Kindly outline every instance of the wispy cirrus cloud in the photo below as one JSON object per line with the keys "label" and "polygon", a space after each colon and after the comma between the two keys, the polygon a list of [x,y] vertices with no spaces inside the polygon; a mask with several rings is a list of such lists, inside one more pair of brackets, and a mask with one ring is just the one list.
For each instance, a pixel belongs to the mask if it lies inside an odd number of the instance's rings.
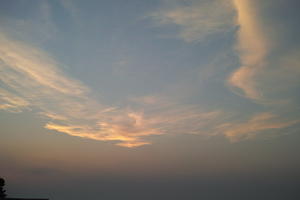
{"label": "wispy cirrus cloud", "polygon": [[[243,97],[248,98],[260,104],[266,104],[288,102],[289,97],[283,100],[280,92],[298,84],[297,79],[293,76],[299,76],[300,72],[299,67],[299,62],[298,49],[286,51],[281,51],[280,56],[273,53],[281,49],[280,42],[275,40],[275,35],[284,31],[272,28],[275,22],[265,23],[264,18],[267,16],[264,13],[266,8],[261,7],[262,2],[258,1],[244,0],[227,0],[197,1],[189,0],[184,2],[176,1],[165,1],[161,8],[151,14],[152,19],[161,25],[168,26],[173,25],[177,28],[175,34],[180,38],[187,42],[198,42],[214,34],[223,34],[227,31],[237,27],[235,44],[232,44],[230,51],[234,49],[240,61],[240,65],[233,71],[225,82],[234,93]],[[272,88],[273,84],[279,81],[282,83],[279,90]],[[293,69],[287,66],[291,66],[291,62],[293,62]],[[291,83],[291,76],[294,83]]]}
{"label": "wispy cirrus cloud", "polygon": [[[288,94],[289,88],[295,88],[299,83],[299,65],[299,50],[292,50],[283,54],[274,56],[273,54],[275,47],[281,48],[274,40],[274,33],[269,30],[273,23],[265,24],[263,18],[263,9],[260,1],[245,0],[215,1],[191,1],[182,2],[174,1],[166,1],[164,6],[156,12],[152,13],[151,17],[161,25],[169,26],[174,24],[177,29],[177,36],[187,42],[198,42],[214,34],[223,33],[236,26],[236,41],[229,47],[230,51],[234,50],[239,60],[239,64],[236,70],[232,72],[226,82],[232,91],[240,96],[250,99],[260,104],[286,104],[293,97],[290,95],[283,95],[279,93]],[[235,141],[252,137],[268,130],[281,129],[292,125],[300,121],[287,119],[280,114],[276,115],[272,114],[272,111],[279,110],[278,114],[288,107],[275,108],[271,111],[260,113],[249,116],[248,120],[240,121],[233,118],[227,119],[226,122],[219,121],[212,126],[210,124],[209,134],[218,133],[223,134],[231,140]],[[238,116],[244,116],[241,112]],[[213,126],[218,127],[215,131]]]}
{"label": "wispy cirrus cloud", "polygon": [[0,36],[0,57],[1,61],[0,65],[1,75],[0,80],[1,84],[0,93],[0,97],[1,101],[0,108],[4,110],[20,112],[26,108],[43,116],[50,120],[45,126],[46,129],[68,134],[74,136],[96,140],[116,142],[119,146],[134,147],[151,143],[144,138],[153,135],[157,135],[175,133],[201,133],[201,129],[208,125],[209,121],[219,116],[221,112],[215,111],[204,111],[195,106],[188,106],[178,104],[166,99],[162,100],[158,97],[150,97],[137,98],[129,102],[131,106],[124,108],[104,105],[100,102],[92,98],[90,89],[79,81],[69,77],[59,68],[60,64],[41,50],[27,44],[12,39],[2,34]]}
{"label": "wispy cirrus cloud", "polygon": [[165,97],[159,96],[147,96],[129,99],[129,105],[124,108],[105,105],[91,97],[89,88],[79,81],[68,77],[64,72],[59,69],[60,64],[44,52],[27,44],[13,40],[1,34],[0,41],[0,57],[1,61],[0,65],[1,75],[0,80],[1,84],[0,93],[0,109],[15,112],[20,112],[26,109],[33,111],[49,120],[46,124],[45,128],[70,135],[94,140],[107,141],[111,141],[119,146],[130,147],[136,147],[152,143],[147,138],[152,135],[175,134],[197,134],[210,136],[217,134],[223,134],[234,141],[252,136],[261,131],[272,129],[280,129],[294,124],[297,121],[291,121],[281,122],[272,114],[266,113],[255,116],[248,121],[242,122],[235,122],[231,119],[226,120],[225,113],[220,110],[204,110],[196,105],[189,105],[177,103]]}
{"label": "wispy cirrus cloud", "polygon": [[265,113],[260,113],[253,116],[249,119],[248,120],[240,121],[236,120],[231,122],[222,124],[216,127],[217,132],[221,132],[222,133],[233,142],[239,141],[245,139],[253,138],[258,134],[268,130],[272,130],[285,128],[298,123],[300,122],[300,120],[283,120],[281,117],[268,112],[263,112]]}
{"label": "wispy cirrus cloud", "polygon": [[[45,52],[26,43],[17,41],[0,33],[0,68],[1,72],[0,83],[0,109],[15,112],[19,112],[28,109],[48,119],[44,128],[73,136],[103,141],[110,141],[120,146],[135,147],[152,143],[149,136],[168,134],[190,134],[209,135],[222,134],[233,141],[249,138],[267,130],[282,129],[299,122],[295,120],[288,120],[278,115],[274,115],[270,112],[254,114],[243,121],[228,117],[233,113],[224,113],[221,108],[207,109],[197,105],[190,105],[179,103],[174,98],[165,98],[161,95],[148,96],[133,98],[125,102],[126,106],[106,105],[91,96],[93,91],[81,82],[72,78],[62,71],[59,63]],[[160,24],[173,24],[180,27],[178,36],[187,42],[198,42],[212,34],[221,33],[238,24],[236,48],[241,64],[231,75],[227,81],[236,93],[250,99],[262,102],[266,93],[266,85],[270,84],[269,79],[274,78],[278,81],[283,75],[293,84],[298,84],[299,64],[299,51],[295,51],[276,60],[278,66],[275,70],[271,67],[268,56],[271,51],[271,43],[260,23],[254,5],[247,0],[235,1],[215,1],[185,1],[185,5],[176,2],[174,6],[163,8],[152,15]],[[245,117],[243,112],[235,115]],[[235,14],[234,7],[238,14],[236,21]],[[188,88],[191,82],[183,87]]]}
{"label": "wispy cirrus cloud", "polygon": [[157,22],[162,25],[174,25],[179,27],[177,38],[178,37],[188,42],[196,42],[204,40],[207,37],[213,34],[219,33],[223,33],[229,31],[234,24],[234,13],[233,7],[231,1],[227,0],[215,0],[195,1],[191,0],[189,1],[183,1],[185,2],[176,1],[172,4],[168,1],[166,2],[166,6],[151,14],[150,16]]}
{"label": "wispy cirrus cloud", "polygon": [[[141,143],[136,136],[140,134],[126,135],[125,130],[123,132],[111,131],[109,134],[107,131],[109,124],[105,126],[98,121],[101,117],[104,121],[103,113],[107,113],[112,110],[96,101],[89,96],[89,89],[80,82],[68,77],[59,69],[59,65],[55,60],[51,58],[44,52],[31,46],[11,39],[1,34],[0,41],[0,56],[1,62],[0,66],[1,72],[1,88],[0,92],[1,102],[1,108],[10,111],[20,111],[27,108],[35,111],[51,120],[45,127],[54,130],[72,135],[93,139],[101,140],[132,141]],[[130,116],[124,116],[126,117],[130,119]],[[135,126],[131,124],[128,126]]]}
{"label": "wispy cirrus cloud", "polygon": [[235,47],[240,58],[241,66],[229,77],[228,82],[234,92],[245,97],[257,100],[262,98],[263,95],[258,84],[257,77],[262,72],[266,66],[266,57],[270,49],[270,42],[267,38],[259,21],[258,12],[255,6],[256,4],[247,0],[227,0],[215,0],[211,1],[189,1],[182,3],[177,2],[172,4],[167,1],[167,6],[152,14],[152,17],[161,24],[168,25],[178,25],[178,36],[187,42],[191,42],[200,41],[211,35],[218,33],[223,33],[233,27],[239,27],[237,34],[237,43]]}
{"label": "wispy cirrus cloud", "polygon": [[0,89],[0,98],[1,100],[0,109],[7,110],[13,112],[21,112],[22,109],[28,107],[29,105],[29,103],[25,100],[24,99],[19,97],[8,91],[1,88]]}

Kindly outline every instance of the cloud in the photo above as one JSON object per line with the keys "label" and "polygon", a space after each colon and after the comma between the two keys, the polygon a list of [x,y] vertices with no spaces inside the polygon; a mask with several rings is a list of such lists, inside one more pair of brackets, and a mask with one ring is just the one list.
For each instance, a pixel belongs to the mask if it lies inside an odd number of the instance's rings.
{"label": "cloud", "polygon": [[0,108],[7,111],[20,112],[27,109],[50,120],[48,121],[44,128],[70,135],[90,139],[104,141],[111,141],[121,146],[130,147],[135,147],[152,143],[145,140],[148,136],[166,134],[183,133],[200,134],[202,129],[206,127],[212,120],[220,115],[220,111],[204,111],[196,106],[181,105],[166,98],[161,98],[157,96],[147,96],[133,99],[129,101],[127,107],[117,107],[105,105],[92,98],[90,89],[79,81],[68,77],[64,72],[60,70],[60,64],[41,50],[24,43],[14,40],[0,33],[0,65],[1,75],[0,80],[1,84],[0,91]]}
{"label": "cloud", "polygon": [[232,5],[230,0],[219,0],[193,1],[188,1],[181,2],[175,1],[176,3],[172,5],[167,0],[166,6],[150,15],[154,20],[160,24],[165,25],[176,25],[179,29],[178,37],[181,38],[187,42],[196,42],[201,41],[207,37],[213,34],[219,33],[223,33],[229,31],[234,24],[234,14]]}
{"label": "cloud", "polygon": [[0,88],[0,98],[1,100],[0,109],[7,110],[13,112],[22,112],[20,111],[24,109],[22,108],[25,108],[29,106],[29,103],[25,100],[11,93],[10,92]]}
{"label": "cloud", "polygon": [[[263,2],[248,0],[227,0],[197,1],[189,0],[187,1],[163,1],[165,4],[155,12],[151,13],[151,17],[160,25],[176,28],[176,36],[187,42],[198,42],[216,34],[223,34],[237,27],[235,44],[229,50],[234,49],[239,59],[239,65],[230,75],[226,81],[227,86],[236,94],[254,101],[261,104],[280,104],[289,102],[292,97],[280,94],[286,93],[293,87],[299,84],[296,77],[299,77],[299,47],[292,49],[284,49],[284,41],[277,40],[286,40],[284,36],[285,31],[278,24],[278,18],[274,21],[270,11],[272,7],[268,4],[262,6]],[[272,87],[280,81],[280,85],[276,88]],[[293,69],[285,66],[294,65]],[[284,23],[284,20],[279,22]]]}
{"label": "cloud", "polygon": [[264,113],[260,113],[252,117],[248,120],[244,122],[234,121],[236,122],[226,123],[222,124],[217,127],[218,132],[222,133],[223,134],[233,142],[238,141],[243,139],[247,139],[255,137],[257,134],[267,130],[278,129],[286,128],[287,127],[296,124],[300,122],[300,120],[295,120],[283,121],[282,118],[271,113],[266,112]]}
{"label": "cloud", "polygon": [[[28,101],[38,101],[42,99],[46,100],[49,99],[57,101],[66,96],[77,96],[77,98],[84,98],[84,94],[88,92],[88,90],[84,85],[77,81],[70,78],[65,77],[61,71],[56,67],[58,63],[43,52],[42,51],[19,42],[11,40],[1,34],[0,39],[1,48],[0,49],[0,68],[3,74],[0,79],[3,84],[10,88],[10,92],[8,92],[8,88],[2,88],[2,94],[6,96],[10,96],[10,99],[15,98],[15,99],[19,98],[19,102],[22,102],[21,97],[24,101],[19,107],[23,107],[29,104]],[[10,93],[14,91],[14,94]]]}
{"label": "cloud", "polygon": [[[59,64],[44,52],[38,49],[23,43],[8,38],[1,34],[0,37],[0,60],[1,58],[0,69],[2,74],[0,78],[1,84],[0,94],[1,102],[0,108],[9,111],[16,111],[20,112],[26,108],[32,110],[52,120],[44,127],[54,130],[76,136],[99,140],[105,140],[126,141],[131,147],[136,143],[143,144],[139,141],[138,137],[142,135],[152,134],[154,132],[144,130],[141,124],[135,124],[134,117],[122,111],[112,112],[114,109],[108,106],[103,105],[90,97],[88,88],[80,82],[69,77],[59,69]],[[109,115],[110,112],[116,115]]]}
{"label": "cloud", "polygon": [[233,86],[242,90],[244,96],[253,99],[257,100],[262,98],[262,94],[260,90],[256,79],[258,74],[263,70],[266,64],[266,57],[269,51],[270,43],[267,38],[264,34],[262,27],[257,16],[259,15],[255,7],[251,1],[245,0],[233,0],[234,4],[237,11],[237,22],[239,26],[237,42],[237,49],[239,54],[240,60],[242,66],[233,73],[229,79],[229,83]]}
{"label": "cloud", "polygon": [[[230,113],[225,113],[220,109],[204,109],[197,105],[189,105],[177,102],[175,98],[168,97],[161,95],[154,95],[132,98],[122,101],[125,106],[106,105],[93,98],[91,89],[78,80],[72,78],[61,70],[61,64],[45,52],[31,45],[10,38],[0,33],[0,109],[12,112],[20,112],[24,110],[30,110],[49,120],[44,128],[77,137],[103,141],[109,141],[117,145],[127,147],[134,147],[151,144],[151,136],[167,134],[191,134],[208,135],[223,134],[233,141],[251,137],[262,131],[285,128],[297,122],[295,121],[280,121],[280,117],[269,113],[264,113],[251,117],[245,121],[228,120]],[[237,42],[236,47],[241,66],[236,69],[228,79],[228,83],[237,94],[259,101],[266,98],[269,85],[274,85],[271,79],[282,80],[289,85],[299,83],[299,50],[291,51],[277,59],[275,64],[266,58],[270,55],[272,41],[266,36],[266,32],[259,22],[259,15],[253,2],[244,0],[237,0],[232,4],[228,1],[215,1],[185,1],[185,4],[177,2],[172,7],[165,7],[151,15],[161,24],[173,24],[179,27],[179,37],[188,42],[195,42],[200,41],[212,34],[224,32],[237,23],[240,27],[237,33]],[[238,15],[235,23],[234,17],[233,5],[235,6]],[[187,88],[193,85],[189,82],[181,88]],[[176,86],[176,94],[179,88]],[[274,89],[278,90],[279,86]]]}
{"label": "cloud", "polygon": [[[236,42],[233,46],[238,56],[240,62],[238,67],[229,77],[227,82],[233,92],[261,104],[285,104],[286,106],[275,108],[272,110],[282,114],[289,106],[288,104],[293,97],[291,88],[299,88],[299,76],[300,72],[299,68],[300,58],[298,48],[285,51],[277,51],[281,54],[275,54],[276,48],[281,49],[280,43],[275,41],[274,32],[282,30],[271,31],[276,29],[270,29],[274,24],[265,24],[264,18],[266,15],[260,1],[244,0],[220,1],[185,1],[181,4],[177,2],[172,6],[168,1],[167,6],[152,15],[160,24],[172,24],[178,26],[179,34],[178,36],[187,42],[200,41],[213,34],[225,32],[232,27],[238,27],[236,34]],[[202,120],[204,124],[196,127],[193,131],[179,122],[173,124],[180,124],[178,128],[184,127],[191,132],[200,133],[206,130],[212,135],[214,131],[213,126],[217,127],[217,133],[224,135],[233,141],[254,137],[259,133],[271,130],[285,128],[294,124],[299,123],[299,120],[288,120],[282,115],[274,115],[270,112],[258,114],[243,122],[233,119],[227,119],[227,122],[221,122],[224,115],[220,114],[212,120],[211,124]],[[194,122],[190,124],[196,124],[199,122]],[[203,130],[196,129],[200,127]],[[203,128],[207,125],[207,129]]]}
{"label": "cloud", "polygon": [[[233,91],[237,94],[263,104],[274,104],[286,102],[293,97],[291,95],[287,96],[281,94],[300,84],[294,76],[299,76],[300,72],[299,67],[299,48],[293,49],[283,50],[282,41],[277,41],[273,38],[281,38],[274,35],[281,35],[283,31],[275,28],[272,29],[274,23],[278,24],[278,21],[274,22],[271,21],[267,24],[263,23],[266,16],[262,17],[264,11],[262,8],[258,9],[260,1],[242,0],[233,0],[237,13],[237,24],[239,25],[239,29],[237,35],[236,49],[240,60],[240,65],[230,76],[228,80],[229,85]],[[274,84],[276,84],[277,88],[274,88]]]}

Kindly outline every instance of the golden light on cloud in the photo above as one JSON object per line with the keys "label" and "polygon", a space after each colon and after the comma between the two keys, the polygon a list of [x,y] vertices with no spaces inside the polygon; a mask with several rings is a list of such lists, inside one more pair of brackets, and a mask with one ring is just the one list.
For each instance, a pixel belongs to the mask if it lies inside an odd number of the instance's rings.
{"label": "golden light on cloud", "polygon": [[[273,30],[274,24],[270,23],[263,23],[264,20],[263,15],[264,10],[260,6],[259,1],[243,0],[233,0],[237,13],[237,24],[239,27],[237,34],[236,48],[240,62],[240,67],[235,70],[230,76],[228,80],[229,85],[233,92],[239,95],[253,100],[257,103],[264,104],[286,104],[290,101],[291,96],[282,95],[282,92],[285,92],[298,85],[298,78],[300,70],[294,70],[293,72],[292,66],[300,66],[295,61],[299,63],[298,49],[292,49],[281,51],[280,42],[274,39],[284,31],[280,30]],[[274,84],[280,83],[277,88],[274,88]],[[282,53],[276,55],[276,51],[280,51]],[[295,64],[290,65],[292,59]]]}
{"label": "golden light on cloud", "polygon": [[58,200],[69,199],[75,200],[104,198],[145,199],[250,199],[255,196],[256,200],[283,199],[292,199],[299,194],[300,150],[300,24],[299,0],[134,0],[130,1],[118,0],[109,1],[49,0],[40,1],[2,0],[0,7],[0,170],[9,187],[8,195],[27,196],[37,196]]}
{"label": "golden light on cloud", "polygon": [[241,89],[246,97],[257,100],[262,98],[262,94],[258,87],[256,78],[259,73],[263,70],[265,63],[265,58],[268,52],[269,46],[269,42],[263,32],[260,24],[259,23],[257,10],[255,8],[253,1],[245,0],[235,0],[233,1],[237,11],[237,24],[239,25],[237,47],[238,52],[240,57],[240,61],[242,66],[233,73],[229,79],[229,83],[233,86]]}
{"label": "golden light on cloud", "polygon": [[78,81],[67,77],[59,68],[59,64],[44,52],[27,44],[10,39],[1,34],[0,58],[2,61],[0,65],[2,73],[0,80],[6,85],[0,89],[0,93],[1,103],[0,108],[9,111],[22,111],[22,109],[27,108],[50,120],[45,126],[46,129],[52,130],[74,136],[95,140],[116,142],[117,145],[127,147],[137,147],[151,143],[143,139],[147,136],[181,132],[182,133],[199,133],[201,128],[204,127],[208,120],[213,119],[219,115],[219,112],[203,112],[196,107],[182,106],[173,103],[169,101],[160,101],[158,97],[144,97],[133,100],[132,103],[139,105],[134,109],[122,108],[106,106],[95,100],[89,95],[90,89]]}
{"label": "golden light on cloud", "polygon": [[[213,106],[205,108],[199,105],[193,105],[182,103],[175,99],[161,95],[147,95],[140,97],[126,97],[126,106],[106,105],[92,97],[92,90],[80,81],[72,78],[62,71],[60,63],[45,52],[29,44],[21,42],[0,34],[0,68],[1,72],[0,103],[0,109],[12,112],[20,112],[27,109],[49,120],[44,128],[62,133],[83,138],[102,141],[109,141],[117,145],[127,147],[136,147],[152,143],[149,136],[169,134],[197,134],[208,135],[223,134],[231,140],[237,140],[255,135],[259,131],[284,128],[295,123],[295,121],[278,122],[271,112],[250,116],[248,121],[233,123],[233,119],[225,116],[231,116],[232,113],[225,113],[221,108]],[[265,74],[267,67],[267,57],[270,51],[270,41],[266,36],[263,28],[260,23],[259,16],[255,6],[255,2],[248,0],[215,0],[199,2],[194,1],[169,7],[164,7],[157,12],[153,12],[151,16],[161,24],[172,24],[179,27],[178,37],[187,42],[198,42],[211,35],[226,33],[234,27],[240,26],[236,32],[237,38],[235,49],[238,54],[240,65],[230,76],[227,81],[234,91],[239,90],[238,94],[254,100],[261,100],[265,94],[259,81],[261,74]],[[297,70],[298,59],[294,59],[300,53],[295,53],[295,55],[283,62],[294,66],[288,70]]]}
{"label": "golden light on cloud", "polygon": [[[128,113],[122,110],[103,105],[90,97],[88,88],[78,81],[67,77],[59,68],[59,64],[42,51],[29,45],[11,39],[1,34],[0,37],[0,60],[1,58],[0,68],[2,72],[1,81],[5,87],[0,87],[1,109],[10,111],[19,112],[26,108],[36,111],[39,114],[51,120],[52,121],[46,124],[45,128],[75,136],[96,140],[111,141],[121,141],[120,145],[125,146],[132,147],[146,144],[146,142],[141,142],[138,137],[158,133],[152,130],[148,130],[143,121],[141,116],[132,112]],[[97,106],[98,110],[93,109]]]}

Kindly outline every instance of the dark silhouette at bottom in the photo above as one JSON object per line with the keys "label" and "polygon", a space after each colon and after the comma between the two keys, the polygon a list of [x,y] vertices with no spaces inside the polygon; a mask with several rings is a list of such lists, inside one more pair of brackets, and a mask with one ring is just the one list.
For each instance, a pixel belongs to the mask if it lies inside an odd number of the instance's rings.
{"label": "dark silhouette at bottom", "polygon": [[3,188],[5,184],[5,180],[1,178],[0,179],[0,199],[4,199],[6,196],[5,192],[6,192]]}
{"label": "dark silhouette at bottom", "polygon": [[7,198],[6,191],[5,189],[4,191],[5,181],[3,178],[0,178],[0,200],[49,200],[47,199],[40,199],[24,198]]}

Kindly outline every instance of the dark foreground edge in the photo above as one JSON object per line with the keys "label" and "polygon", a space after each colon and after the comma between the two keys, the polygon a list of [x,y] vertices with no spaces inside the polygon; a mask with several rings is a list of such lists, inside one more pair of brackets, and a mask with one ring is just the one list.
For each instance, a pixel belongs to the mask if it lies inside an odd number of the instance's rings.
{"label": "dark foreground edge", "polygon": [[48,199],[42,199],[30,198],[32,199],[24,198],[5,198],[2,200],[50,200]]}

